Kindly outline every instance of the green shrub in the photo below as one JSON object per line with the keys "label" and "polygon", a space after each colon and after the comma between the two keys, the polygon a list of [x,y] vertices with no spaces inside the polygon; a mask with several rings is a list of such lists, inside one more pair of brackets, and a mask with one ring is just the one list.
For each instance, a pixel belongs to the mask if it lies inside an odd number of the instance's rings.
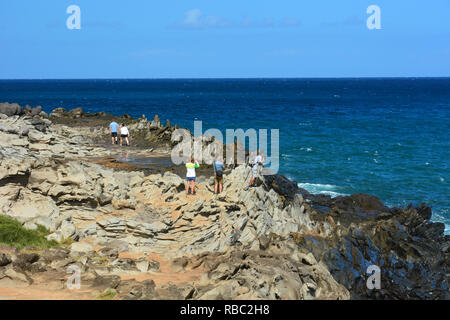
{"label": "green shrub", "polygon": [[44,227],[39,224],[37,230],[28,230],[23,227],[21,223],[13,219],[3,215],[0,215],[0,243],[15,247],[21,249],[27,246],[32,246],[40,248],[46,248],[58,245],[56,241],[49,241],[45,238],[50,232]]}
{"label": "green shrub", "polygon": [[104,292],[99,295],[97,299],[100,300],[113,300],[117,293],[114,289],[106,289]]}

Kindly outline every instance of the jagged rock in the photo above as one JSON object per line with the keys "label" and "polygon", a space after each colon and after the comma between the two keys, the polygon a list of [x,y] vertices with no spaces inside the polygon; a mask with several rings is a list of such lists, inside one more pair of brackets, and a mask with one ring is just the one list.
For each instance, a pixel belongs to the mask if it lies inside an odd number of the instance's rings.
{"label": "jagged rock", "polygon": [[44,225],[50,229],[51,231],[56,230],[60,223],[58,220],[59,214],[59,209],[52,199],[33,193],[26,189],[21,189],[17,200],[10,205],[9,210],[3,214],[5,214],[23,223],[30,222]]}
{"label": "jagged rock", "polygon": [[[68,251],[45,250],[37,261],[21,264],[31,274],[47,270],[66,271],[67,266],[74,264],[80,267],[87,282],[114,289],[121,298],[138,299],[168,298],[191,299],[357,299],[448,299],[449,247],[450,239],[443,236],[443,224],[430,222],[432,210],[425,206],[402,208],[388,208],[376,197],[362,194],[333,198],[323,195],[313,195],[297,187],[297,183],[279,175],[259,176],[253,188],[243,188],[249,183],[251,169],[244,165],[234,167],[225,173],[224,193],[212,197],[213,179],[199,176],[196,196],[184,195],[185,181],[177,174],[180,168],[149,170],[158,174],[131,172],[92,163],[90,156],[110,157],[110,151],[94,145],[90,139],[96,136],[106,139],[107,128],[70,127],[60,124],[67,120],[71,125],[89,120],[108,123],[113,117],[104,113],[86,114],[79,110],[54,110],[49,117],[58,124],[49,121],[28,106],[24,116],[0,114],[0,212],[21,221],[28,228],[36,228],[40,224],[53,231],[47,238],[59,241],[69,238],[83,241],[74,243]],[[150,252],[165,260],[181,259],[172,265],[177,272],[202,272],[203,276],[194,286],[166,284],[157,287],[151,282],[144,283],[108,277],[110,273],[167,272],[151,257]],[[159,152],[171,147],[171,125],[164,127],[156,116],[153,122],[129,120],[131,130],[142,130],[138,134]],[[381,266],[383,282],[391,284],[374,293],[367,290],[365,282],[369,265]],[[212,143],[212,137],[204,136],[196,139]],[[0,266],[8,261],[0,254]],[[103,247],[96,253],[93,246]]]}
{"label": "jagged rock", "polygon": [[220,285],[205,293],[200,297],[199,296],[199,300],[231,300],[234,295],[235,291],[236,293],[240,287],[240,285],[238,281],[229,281]]}
{"label": "jagged rock", "polygon": [[42,113],[42,107],[40,106],[38,106],[36,107],[31,110],[31,114],[32,116],[39,115],[40,115],[41,111]]}
{"label": "jagged rock", "polygon": [[49,143],[52,138],[53,137],[49,134],[43,134],[42,132],[32,129],[34,130],[29,130],[28,134],[28,138],[30,142],[35,143],[39,143],[43,145]]}
{"label": "jagged rock", "polygon": [[73,256],[85,256],[92,255],[94,252],[94,248],[89,244],[85,242],[74,242],[70,247],[71,252],[69,253]]}
{"label": "jagged rock", "polygon": [[119,250],[116,248],[108,247],[104,247],[97,252],[100,256],[104,256],[113,259],[117,259],[117,258],[119,254]]}
{"label": "jagged rock", "polygon": [[116,289],[120,284],[121,280],[119,276],[115,275],[110,275],[108,276],[99,276],[95,278],[93,282],[93,286],[102,288],[104,289],[109,288]]}
{"label": "jagged rock", "polygon": [[302,255],[301,258],[302,263],[304,263],[311,266],[316,264],[317,262],[315,258],[311,252],[305,255]]}
{"label": "jagged rock", "polygon": [[0,113],[3,114],[4,114],[9,117],[11,116],[18,115],[22,114],[23,112],[22,108],[18,104],[14,103],[10,104],[11,103],[0,103]]}
{"label": "jagged rock", "polygon": [[38,261],[40,256],[38,254],[34,253],[24,253],[17,255],[13,260],[13,267],[22,270],[28,270],[30,269],[30,265]]}
{"label": "jagged rock", "polygon": [[62,247],[52,247],[41,252],[41,257],[43,257],[46,261],[50,262],[63,260],[68,258],[70,251],[68,248]]}
{"label": "jagged rock", "polygon": [[157,261],[150,261],[146,259],[140,259],[135,262],[136,267],[140,272],[159,271],[160,265]]}
{"label": "jagged rock", "polygon": [[184,190],[185,188],[185,182],[177,175],[170,172],[165,172],[162,178],[163,183],[164,187],[162,191],[163,193],[167,193],[172,188],[176,190],[176,192],[180,192]]}
{"label": "jagged rock", "polygon": [[111,265],[113,268],[121,270],[135,270],[136,268],[136,263],[133,259],[125,258],[119,258],[112,262]]}
{"label": "jagged rock", "polygon": [[113,198],[114,197],[110,194],[101,193],[99,197],[98,196],[98,201],[101,206],[103,206],[108,204],[112,202]]}
{"label": "jagged rock", "polygon": [[1,253],[0,256],[0,267],[6,266],[6,265],[10,264],[12,260],[11,260],[10,256],[4,253]]}
{"label": "jagged rock", "polygon": [[150,128],[153,129],[158,129],[162,127],[162,124],[161,123],[158,115],[155,115],[154,119],[153,120],[150,125]]}
{"label": "jagged rock", "polygon": [[140,285],[135,286],[131,289],[126,297],[126,299],[133,300],[151,300],[156,298],[159,296],[155,289],[155,284],[153,280],[145,280],[147,281],[143,281]]}
{"label": "jagged rock", "polygon": [[42,111],[39,113],[40,118],[41,117],[47,119],[49,118],[49,116],[46,112]]}
{"label": "jagged rock", "polygon": [[28,230],[37,230],[38,228],[37,224],[36,224],[32,222],[27,222],[23,224],[23,227]]}
{"label": "jagged rock", "polygon": [[131,209],[135,209],[136,205],[135,201],[131,200],[114,200],[110,201],[112,202],[114,209],[119,210],[128,208]]}
{"label": "jagged rock", "polygon": [[64,108],[57,108],[55,109],[50,113],[50,117],[62,117],[66,115],[67,114],[67,110]]}
{"label": "jagged rock", "polygon": [[75,108],[77,109],[73,109],[68,112],[68,115],[73,118],[78,118],[82,116],[83,115],[83,111],[82,108]]}
{"label": "jagged rock", "polygon": [[69,239],[78,240],[80,236],[78,231],[74,224],[72,222],[65,220],[63,220],[58,230],[55,232],[51,234],[46,237],[48,240],[54,240],[58,242],[60,242],[66,239]]}
{"label": "jagged rock", "polygon": [[105,243],[103,244],[107,247],[112,249],[117,250],[118,253],[125,252],[129,251],[130,249],[128,243],[124,241],[120,240],[113,240]]}
{"label": "jagged rock", "polygon": [[65,239],[64,238],[61,232],[54,232],[46,236],[46,238],[48,241],[52,241],[61,242]]}
{"label": "jagged rock", "polygon": [[35,189],[40,190],[40,193],[47,194],[50,188],[55,185],[58,180],[57,172],[53,168],[49,167],[43,167],[32,170],[28,182],[28,184],[31,189]]}
{"label": "jagged rock", "polygon": [[33,282],[26,274],[25,272],[19,272],[12,268],[8,268],[3,274],[12,280],[14,280],[28,284],[32,284]]}

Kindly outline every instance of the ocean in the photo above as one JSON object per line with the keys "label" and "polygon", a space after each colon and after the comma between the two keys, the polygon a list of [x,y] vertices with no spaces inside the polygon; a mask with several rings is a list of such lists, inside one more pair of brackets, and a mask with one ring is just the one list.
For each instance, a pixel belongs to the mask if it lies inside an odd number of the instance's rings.
{"label": "ocean", "polygon": [[328,194],[332,196],[347,195],[358,192],[373,194],[390,206],[403,206],[425,202],[433,208],[433,220],[446,223],[446,234],[450,234],[450,78],[363,78],[359,79],[199,79],[147,80],[0,80],[0,102],[15,102],[21,105],[42,106],[46,113],[57,107],[69,109],[80,107],[87,112],[103,111],[118,115],[126,113],[134,117],[145,115],[150,119],[157,113],[164,124],[167,118],[174,124],[193,129],[194,120],[203,120],[203,129],[218,128],[225,134],[225,129],[280,129],[280,173],[298,182],[299,186],[313,193]]}

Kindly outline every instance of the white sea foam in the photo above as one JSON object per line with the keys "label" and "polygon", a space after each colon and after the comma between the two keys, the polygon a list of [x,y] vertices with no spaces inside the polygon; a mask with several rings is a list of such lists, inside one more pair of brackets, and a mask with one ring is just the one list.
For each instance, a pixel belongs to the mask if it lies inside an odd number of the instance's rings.
{"label": "white sea foam", "polygon": [[450,224],[449,218],[446,218],[448,215],[449,210],[447,209],[443,209],[434,211],[434,209],[433,212],[431,220],[434,222],[439,222],[444,223],[445,227],[444,232],[444,234],[449,235],[450,235]]}
{"label": "white sea foam", "polygon": [[338,192],[339,187],[334,185],[326,184],[322,184],[302,183],[298,183],[298,187],[304,189],[313,194],[321,194],[330,195],[331,197],[335,197],[345,195],[347,195],[339,192]]}

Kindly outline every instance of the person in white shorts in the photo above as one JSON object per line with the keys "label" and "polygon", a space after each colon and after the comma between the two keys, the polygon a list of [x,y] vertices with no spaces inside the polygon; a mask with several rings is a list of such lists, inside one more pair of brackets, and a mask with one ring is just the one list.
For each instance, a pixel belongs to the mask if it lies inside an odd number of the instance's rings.
{"label": "person in white shorts", "polygon": [[129,139],[128,139],[130,135],[129,132],[128,128],[124,125],[126,124],[122,124],[121,128],[120,129],[120,145],[121,147],[123,143],[123,139],[125,139],[127,146],[129,146]]}
{"label": "person in white shorts", "polygon": [[251,179],[248,187],[252,186],[253,185],[255,180],[259,173],[259,171],[262,166],[264,162],[264,153],[261,151],[255,158],[252,165],[252,177]]}

